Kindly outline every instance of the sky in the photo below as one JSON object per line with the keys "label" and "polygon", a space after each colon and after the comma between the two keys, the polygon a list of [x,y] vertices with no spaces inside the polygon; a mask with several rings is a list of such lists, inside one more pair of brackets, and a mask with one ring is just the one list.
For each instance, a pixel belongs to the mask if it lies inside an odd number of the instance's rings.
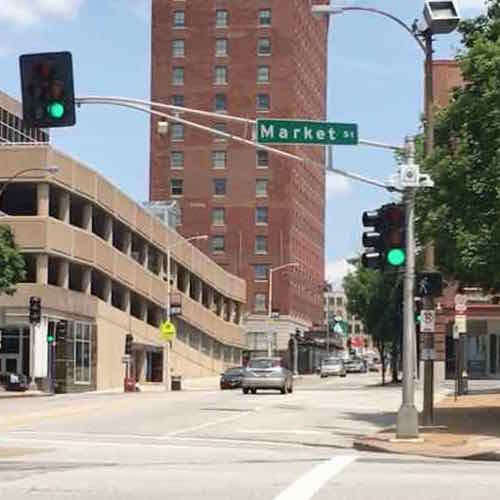
{"label": "sky", "polygon": [[[23,53],[68,50],[73,53],[76,91],[77,96],[99,95],[132,97],[148,99],[150,95],[150,0],[0,0],[0,90],[19,98],[20,92],[18,56]],[[403,144],[405,135],[417,133],[423,107],[423,56],[414,39],[399,26],[385,17],[359,12],[332,16],[329,35],[328,80],[327,108],[329,121],[358,123],[360,138],[393,144]],[[77,127],[51,130],[52,145],[95,169],[140,203],[148,198],[149,152],[149,120],[147,115],[134,111],[99,105],[86,105],[77,110]],[[326,278],[338,284],[349,269],[346,259],[361,251],[361,213],[394,199],[383,190],[328,173],[326,193]],[[396,166],[392,152],[363,146],[336,146],[333,153],[333,166],[384,181],[395,171]],[[399,17],[409,24],[421,16],[424,0],[337,0],[337,4],[377,7]],[[457,35],[443,35],[435,38],[435,59],[454,57],[460,45]],[[484,0],[460,0],[462,18],[474,16],[484,11]]]}

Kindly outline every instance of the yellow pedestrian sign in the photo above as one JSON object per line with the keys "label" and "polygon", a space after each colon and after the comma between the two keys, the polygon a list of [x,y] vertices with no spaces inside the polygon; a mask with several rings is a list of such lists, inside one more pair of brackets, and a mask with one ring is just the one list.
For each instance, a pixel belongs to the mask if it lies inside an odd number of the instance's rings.
{"label": "yellow pedestrian sign", "polygon": [[160,325],[159,329],[160,331],[160,335],[164,341],[172,341],[176,334],[176,329],[174,324],[170,321],[163,321]]}

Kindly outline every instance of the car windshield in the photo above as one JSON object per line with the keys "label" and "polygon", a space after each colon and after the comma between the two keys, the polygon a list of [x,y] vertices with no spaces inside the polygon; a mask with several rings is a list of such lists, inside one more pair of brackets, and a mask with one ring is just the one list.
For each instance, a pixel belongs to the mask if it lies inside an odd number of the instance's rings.
{"label": "car windshield", "polygon": [[264,369],[266,369],[280,366],[280,362],[279,360],[266,358],[267,359],[255,359],[250,361],[248,365],[249,368]]}
{"label": "car windshield", "polygon": [[339,365],[341,362],[342,361],[338,358],[330,358],[323,360],[323,364],[326,365]]}
{"label": "car windshield", "polygon": [[241,368],[234,368],[227,370],[225,373],[225,375],[237,375],[241,374],[242,370]]}

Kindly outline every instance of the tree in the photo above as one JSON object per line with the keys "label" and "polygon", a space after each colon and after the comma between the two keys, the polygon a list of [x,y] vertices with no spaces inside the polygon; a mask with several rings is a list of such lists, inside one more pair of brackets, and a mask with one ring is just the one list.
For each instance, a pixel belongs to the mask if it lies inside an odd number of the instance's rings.
{"label": "tree", "polygon": [[385,360],[388,350],[398,341],[396,333],[399,329],[397,311],[399,302],[398,298],[399,282],[396,273],[383,273],[379,271],[368,269],[358,266],[356,270],[344,277],[343,286],[347,297],[348,309],[349,313],[358,316],[363,323],[365,331],[369,332],[373,339],[376,347],[380,354],[382,365],[382,384],[385,385],[385,375],[386,367]]}
{"label": "tree", "polygon": [[25,268],[25,262],[16,245],[14,239],[12,232],[9,226],[0,226],[0,294],[4,293],[11,295],[15,293],[15,285],[24,280],[26,275]]}
{"label": "tree", "polygon": [[464,48],[457,56],[465,82],[463,88],[455,89],[450,104],[438,114],[436,121],[434,154],[424,162],[425,169],[430,173],[436,184],[434,189],[420,190],[417,199],[417,227],[419,243],[434,241],[437,266],[451,278],[465,283],[476,284],[491,290],[500,290],[500,0],[488,0],[487,14],[461,23],[460,28]]}

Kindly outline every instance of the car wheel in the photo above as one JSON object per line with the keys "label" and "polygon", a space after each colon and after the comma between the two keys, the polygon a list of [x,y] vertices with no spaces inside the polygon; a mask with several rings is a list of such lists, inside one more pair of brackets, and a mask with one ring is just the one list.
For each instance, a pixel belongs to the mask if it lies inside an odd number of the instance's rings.
{"label": "car wheel", "polygon": [[243,394],[248,394],[249,392],[249,388],[243,388],[242,390]]}
{"label": "car wheel", "polygon": [[346,374],[341,374],[340,377],[345,378],[346,376]]}
{"label": "car wheel", "polygon": [[257,393],[257,389],[256,388],[252,388],[251,391],[252,394],[256,394]]}
{"label": "car wheel", "polygon": [[323,374],[320,375],[321,378],[325,378],[326,376]]}
{"label": "car wheel", "polygon": [[288,392],[289,394],[293,393],[293,383],[290,383],[288,388]]}

